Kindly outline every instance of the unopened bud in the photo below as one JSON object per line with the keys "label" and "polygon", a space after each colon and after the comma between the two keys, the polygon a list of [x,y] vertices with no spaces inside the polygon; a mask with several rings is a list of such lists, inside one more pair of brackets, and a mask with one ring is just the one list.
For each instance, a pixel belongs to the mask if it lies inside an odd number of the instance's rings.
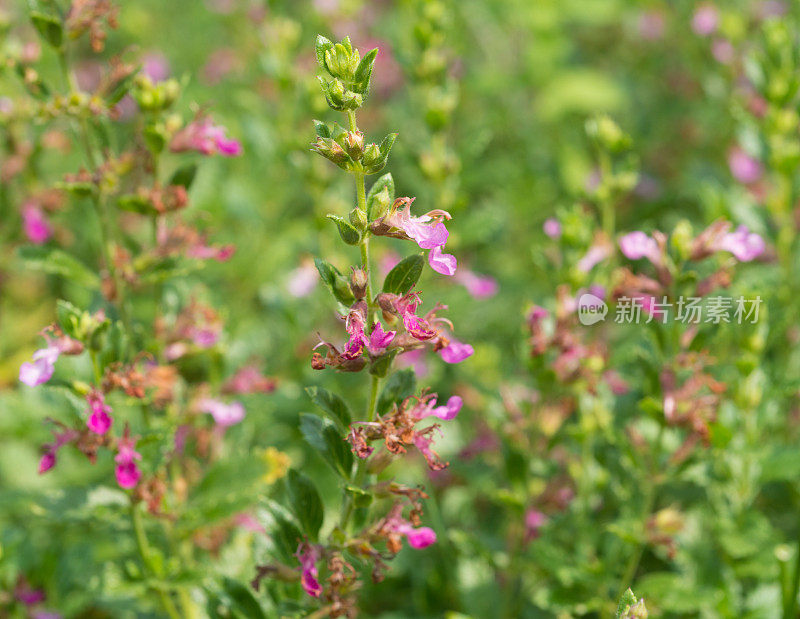
{"label": "unopened bud", "polygon": [[368,278],[365,270],[358,268],[353,268],[350,280],[350,288],[356,300],[360,300],[364,299],[366,295],[367,284]]}
{"label": "unopened bud", "polygon": [[354,160],[358,160],[361,156],[363,152],[364,142],[364,137],[362,132],[358,131],[359,132],[347,132],[344,138],[344,147],[346,151]]}
{"label": "unopened bud", "polygon": [[367,229],[368,222],[366,213],[362,210],[358,208],[354,208],[354,209],[350,211],[349,216],[350,223],[358,230],[362,232]]}
{"label": "unopened bud", "polygon": [[377,164],[381,159],[381,154],[378,146],[374,143],[371,143],[365,147],[362,160],[364,165],[367,167]]}

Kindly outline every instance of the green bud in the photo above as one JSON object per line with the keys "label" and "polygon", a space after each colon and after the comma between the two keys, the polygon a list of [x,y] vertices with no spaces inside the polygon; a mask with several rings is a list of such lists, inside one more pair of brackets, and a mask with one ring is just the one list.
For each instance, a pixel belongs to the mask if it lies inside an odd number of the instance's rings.
{"label": "green bud", "polygon": [[610,117],[603,115],[589,120],[586,124],[586,129],[587,133],[592,139],[596,140],[601,147],[613,153],[620,153],[630,148],[631,140]]}
{"label": "green bud", "polygon": [[370,206],[370,210],[368,214],[369,219],[372,220],[378,219],[386,214],[392,202],[388,187],[383,187],[383,189],[373,196]]}
{"label": "green bud", "polygon": [[343,142],[344,149],[351,158],[356,161],[360,159],[363,152],[364,142],[364,138],[363,133],[359,131],[360,132],[347,132],[344,137]]}
{"label": "green bud", "polygon": [[381,155],[379,148],[375,143],[370,143],[364,148],[362,161],[365,166],[372,166],[376,164],[380,161]]}
{"label": "green bud", "polygon": [[363,233],[364,230],[366,230],[368,223],[367,215],[364,211],[358,208],[354,208],[354,209],[350,211],[349,216],[350,224],[358,230]]}
{"label": "green bud", "polygon": [[691,246],[693,238],[693,231],[691,223],[685,219],[681,219],[676,225],[673,231],[670,241],[678,256],[683,260],[688,259],[691,251]]}

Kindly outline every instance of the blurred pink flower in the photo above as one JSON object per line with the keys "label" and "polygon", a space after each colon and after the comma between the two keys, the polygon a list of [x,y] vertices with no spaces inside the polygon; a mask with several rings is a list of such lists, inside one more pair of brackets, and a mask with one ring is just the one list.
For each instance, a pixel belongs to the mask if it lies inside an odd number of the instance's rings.
{"label": "blurred pink flower", "polygon": [[90,408],[90,414],[87,423],[88,428],[93,432],[99,435],[103,435],[109,430],[113,423],[113,419],[109,414],[113,412],[110,406],[105,403],[104,395],[96,390],[92,390],[86,397],[88,403]]}
{"label": "blurred pink flower", "polygon": [[461,362],[474,354],[474,350],[471,345],[451,339],[447,346],[438,351],[440,356],[445,362],[453,364]]}
{"label": "blurred pink flower", "polygon": [[456,281],[462,284],[473,298],[478,299],[488,298],[497,294],[498,290],[498,285],[496,280],[489,276],[481,275],[467,269],[462,268],[455,277]]}
{"label": "blurred pink flower", "polygon": [[719,14],[717,8],[711,4],[703,4],[696,9],[693,15],[691,23],[692,29],[695,33],[701,36],[708,36],[717,29],[719,21]]}
{"label": "blurred pink flower", "polygon": [[26,362],[20,366],[19,377],[20,382],[32,387],[40,385],[49,381],[54,372],[54,366],[61,352],[57,346],[50,345],[45,348],[37,350],[33,355],[33,363]]}
{"label": "blurred pink flower", "polygon": [[429,527],[421,527],[415,528],[409,524],[398,526],[397,532],[405,536],[410,546],[415,549],[423,549],[431,545],[437,541],[437,537],[434,531]]}
{"label": "blurred pink flower", "polygon": [[562,233],[562,228],[561,224],[558,219],[554,218],[548,218],[543,225],[543,230],[546,235],[552,239],[559,239]]}
{"label": "blurred pink flower", "polygon": [[429,370],[426,358],[425,350],[422,348],[418,348],[399,355],[396,360],[396,364],[399,368],[408,367],[413,368],[417,376],[421,378],[427,375]]}
{"label": "blurred pink flower", "polygon": [[240,402],[236,401],[229,403],[225,403],[219,400],[207,398],[200,402],[199,407],[201,411],[211,414],[216,422],[219,426],[226,427],[237,424],[243,420],[245,416],[245,411],[244,407]]}
{"label": "blurred pink flower", "polygon": [[153,51],[144,55],[142,59],[142,72],[154,82],[159,82],[168,78],[170,74],[170,65],[165,55],[157,51]]}
{"label": "blurred pink flower", "polygon": [[660,250],[656,241],[645,233],[641,231],[635,231],[625,235],[619,239],[619,246],[624,256],[631,260],[637,260],[642,258],[646,258],[655,264],[660,263],[661,259]]}
{"label": "blurred pink flower", "polygon": [[665,22],[663,14],[657,10],[646,10],[641,13],[638,19],[637,28],[639,35],[643,40],[650,41],[655,41],[662,38],[665,30]]}
{"label": "blurred pink flower", "polygon": [[605,237],[599,235],[595,239],[592,245],[587,251],[585,255],[580,259],[576,265],[577,269],[582,272],[587,273],[593,269],[598,264],[610,256],[613,250],[613,246],[609,243]]}
{"label": "blurred pink flower", "polygon": [[453,419],[457,416],[461,409],[463,404],[462,398],[458,396],[451,396],[445,405],[437,406],[437,397],[432,397],[423,401],[418,406],[413,409],[413,413],[416,418],[420,420],[432,416],[434,416],[444,421],[448,421]]}
{"label": "blurred pink flower", "polygon": [[532,508],[525,513],[525,541],[529,542],[539,537],[541,529],[547,521],[547,516],[542,512],[536,509]]}
{"label": "blurred pink flower", "polygon": [[317,270],[313,262],[309,261],[304,261],[301,265],[289,272],[288,276],[287,289],[290,295],[296,298],[302,298],[309,295],[314,289],[319,279]]}
{"label": "blurred pink flower", "polygon": [[41,208],[33,202],[28,202],[23,207],[22,215],[24,232],[30,241],[35,244],[44,244],[52,235],[52,230]]}
{"label": "blurred pink flower", "polygon": [[729,252],[740,261],[745,262],[751,261],[759,256],[764,252],[766,247],[763,238],[759,235],[755,233],[750,233],[747,226],[741,225],[733,232],[727,233],[722,237],[718,248]]}
{"label": "blurred pink flower", "polygon": [[732,63],[735,57],[735,49],[728,39],[715,39],[712,44],[712,54],[717,61],[722,64],[728,64]]}
{"label": "blurred pink flower", "polygon": [[303,541],[299,546],[295,554],[301,566],[301,584],[306,593],[310,596],[315,597],[319,597],[322,592],[322,588],[318,581],[318,571],[316,564],[320,557],[319,548],[316,546]]}
{"label": "blurred pink flower", "polygon": [[224,156],[239,156],[242,152],[242,148],[239,142],[226,136],[226,129],[220,125],[215,125],[209,116],[200,116],[187,125],[173,137],[169,147],[172,152],[181,152],[193,150],[205,155],[220,154]]}
{"label": "blurred pink flower", "polygon": [[141,460],[141,456],[135,449],[136,439],[130,437],[126,428],[125,436],[119,440],[118,447],[118,451],[115,457],[115,474],[118,485],[124,489],[132,489],[137,485],[141,477],[141,473],[135,461]]}
{"label": "blurred pink flower", "polygon": [[751,184],[757,182],[762,177],[763,171],[761,163],[756,159],[748,155],[744,150],[739,147],[734,147],[729,151],[728,158],[728,162],[731,173],[736,180],[743,184]]}

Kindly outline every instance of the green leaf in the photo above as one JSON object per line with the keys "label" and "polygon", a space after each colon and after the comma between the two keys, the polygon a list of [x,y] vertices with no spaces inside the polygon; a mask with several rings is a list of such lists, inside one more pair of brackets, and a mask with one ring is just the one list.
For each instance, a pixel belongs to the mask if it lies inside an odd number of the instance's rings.
{"label": "green leaf", "polygon": [[332,135],[330,129],[327,124],[318,120],[313,120],[316,136],[324,138],[332,138]]}
{"label": "green leaf", "polygon": [[296,561],[295,554],[299,544],[303,540],[303,535],[291,513],[276,501],[266,500],[262,503],[263,509],[256,510],[256,518],[268,532],[274,545],[275,549],[284,561]]}
{"label": "green leaf", "polygon": [[63,42],[63,26],[60,17],[52,13],[45,12],[42,8],[39,3],[34,0],[29,0],[30,16],[32,23],[39,34],[48,44],[57,49],[61,47]]}
{"label": "green leaf", "polygon": [[334,45],[332,41],[321,35],[317,35],[315,43],[315,49],[316,59],[319,67],[327,71],[327,67],[325,61],[325,52],[329,49],[333,48]]}
{"label": "green leaf", "polygon": [[407,293],[418,281],[423,269],[424,263],[423,253],[410,255],[398,263],[386,276],[383,286],[383,291],[389,293],[400,295]]}
{"label": "green leaf", "polygon": [[285,484],[290,504],[295,515],[303,530],[312,540],[316,540],[323,522],[324,512],[323,503],[315,486],[307,477],[294,470],[289,470],[285,479]]}
{"label": "green leaf", "polygon": [[320,387],[312,386],[305,389],[311,399],[317,406],[330,415],[333,420],[340,425],[341,430],[346,431],[351,422],[352,417],[349,408],[343,399],[338,395]]}
{"label": "green leaf", "polygon": [[330,421],[313,414],[301,413],[300,418],[300,429],[307,442],[318,451],[325,461],[329,465],[345,479],[349,479],[352,463],[352,452],[334,424]]}
{"label": "green leaf", "polygon": [[398,403],[414,393],[416,386],[416,376],[413,369],[408,368],[398,371],[391,375],[387,381],[379,397],[377,405],[377,413],[382,416],[389,411],[394,403]]}
{"label": "green leaf", "polygon": [[136,194],[127,194],[119,196],[117,202],[117,206],[121,209],[127,211],[145,215],[157,215],[158,211],[153,205],[150,200],[143,196]]}
{"label": "green leaf", "polygon": [[266,615],[262,607],[249,588],[235,580],[224,576],[223,581],[223,588],[228,598],[232,604],[231,610],[235,610],[240,612],[245,617],[256,619],[266,619]]}
{"label": "green leaf", "polygon": [[365,95],[369,93],[370,82],[375,60],[379,49],[377,48],[371,50],[362,58],[357,67],[355,73],[355,84],[359,92]]}
{"label": "green leaf", "polygon": [[182,186],[188,190],[191,186],[195,179],[198,167],[196,163],[190,163],[178,168],[172,176],[169,182],[170,185],[177,185]]}
{"label": "green leaf", "polygon": [[83,312],[70,303],[64,300],[58,300],[56,306],[56,312],[57,322],[66,335],[71,337],[78,338],[78,330]]}
{"label": "green leaf", "polygon": [[616,618],[619,619],[626,610],[633,605],[637,603],[637,599],[629,587],[622,596],[619,602],[618,607],[616,613]]}
{"label": "green leaf", "polygon": [[395,184],[391,173],[387,173],[378,178],[372,185],[367,195],[366,202],[367,214],[371,222],[376,216],[373,212],[374,204],[378,195],[384,188],[388,190],[389,202],[390,204],[394,202],[395,196]]}
{"label": "green leaf", "polygon": [[27,264],[29,268],[40,270],[48,274],[61,275],[80,285],[91,288],[99,286],[99,277],[80,261],[69,254],[58,248],[26,246],[18,249],[18,254]]}
{"label": "green leaf", "polygon": [[328,214],[327,218],[334,222],[337,226],[341,237],[344,242],[350,245],[357,245],[361,240],[361,234],[352,224],[343,218],[332,214]]}
{"label": "green leaf", "polygon": [[349,286],[348,280],[331,264],[321,259],[315,258],[315,265],[323,282],[331,292],[337,301],[348,307],[356,300]]}

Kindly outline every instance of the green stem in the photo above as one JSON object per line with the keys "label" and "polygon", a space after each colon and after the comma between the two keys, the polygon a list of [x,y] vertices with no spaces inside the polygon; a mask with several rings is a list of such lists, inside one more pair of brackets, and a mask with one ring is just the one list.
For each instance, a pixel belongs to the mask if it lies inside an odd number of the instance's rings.
{"label": "green stem", "polygon": [[[145,570],[152,576],[157,576],[157,572],[152,562],[150,550],[143,524],[141,514],[137,503],[132,503],[130,512],[138,551],[140,555]],[[181,616],[172,600],[167,592],[158,587],[151,587],[157,594],[166,612],[171,619],[180,619]]]}

